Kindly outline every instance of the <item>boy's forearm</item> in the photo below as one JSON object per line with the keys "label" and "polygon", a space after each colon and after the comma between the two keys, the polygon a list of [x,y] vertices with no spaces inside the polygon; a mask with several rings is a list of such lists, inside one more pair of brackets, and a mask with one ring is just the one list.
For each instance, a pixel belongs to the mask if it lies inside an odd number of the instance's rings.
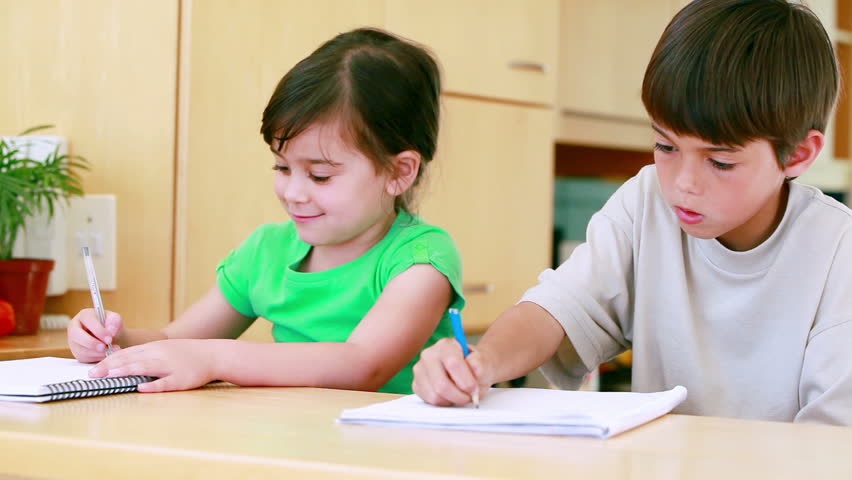
{"label": "boy's forearm", "polygon": [[529,302],[523,302],[505,311],[486,332],[476,347],[491,359],[494,377],[493,383],[511,380],[525,375],[541,365],[555,354],[565,335],[561,326],[549,313],[537,305]]}
{"label": "boy's forearm", "polygon": [[345,342],[289,343],[257,342],[224,339],[204,340],[208,342],[214,357],[213,371],[216,379],[244,386],[306,386],[374,391],[386,383],[392,375],[382,371],[359,346]]}

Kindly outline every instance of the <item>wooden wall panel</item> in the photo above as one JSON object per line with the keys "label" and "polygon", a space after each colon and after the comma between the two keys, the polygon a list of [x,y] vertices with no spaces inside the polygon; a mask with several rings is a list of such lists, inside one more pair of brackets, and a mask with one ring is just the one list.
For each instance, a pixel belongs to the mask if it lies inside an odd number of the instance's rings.
{"label": "wooden wall panel", "polygon": [[[68,137],[72,153],[83,155],[91,161],[91,171],[84,176],[86,193],[111,193],[117,195],[117,291],[104,293],[105,308],[122,312],[129,325],[163,326],[170,318],[173,205],[178,8],[178,0],[46,0],[20,1],[0,0],[0,46],[4,65],[0,80],[0,134],[14,134],[36,124],[55,123],[54,133]],[[49,299],[48,311],[72,314],[92,304],[88,291],[73,292]]]}

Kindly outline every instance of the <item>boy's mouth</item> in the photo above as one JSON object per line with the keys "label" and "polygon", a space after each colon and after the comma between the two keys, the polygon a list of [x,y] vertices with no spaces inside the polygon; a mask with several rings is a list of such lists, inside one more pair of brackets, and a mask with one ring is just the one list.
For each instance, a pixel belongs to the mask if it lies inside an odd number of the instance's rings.
{"label": "boy's mouth", "polygon": [[675,207],[675,211],[678,218],[681,222],[689,225],[693,225],[703,221],[704,215],[694,211],[680,207]]}

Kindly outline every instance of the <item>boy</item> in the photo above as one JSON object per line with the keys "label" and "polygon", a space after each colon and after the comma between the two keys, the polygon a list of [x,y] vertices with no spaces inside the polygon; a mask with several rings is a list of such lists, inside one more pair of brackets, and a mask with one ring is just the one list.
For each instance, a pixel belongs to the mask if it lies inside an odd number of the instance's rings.
{"label": "boy", "polygon": [[677,413],[852,425],[852,211],[814,188],[792,181],[811,165],[824,145],[826,125],[837,96],[839,76],[831,42],[818,19],[806,7],[781,0],[696,0],[679,12],[664,31],[646,71],[642,96],[655,132],[655,162],[623,185],[589,223],[587,239],[558,270],[547,270],[515,306],[503,313],[465,360],[457,343],[447,338],[424,352],[415,368],[414,391],[426,401],[438,405],[464,404],[494,383],[518,377],[541,365],[547,377],[561,387],[576,387],[576,378],[624,350],[633,349],[633,391],[658,391],[684,384],[690,394]]}

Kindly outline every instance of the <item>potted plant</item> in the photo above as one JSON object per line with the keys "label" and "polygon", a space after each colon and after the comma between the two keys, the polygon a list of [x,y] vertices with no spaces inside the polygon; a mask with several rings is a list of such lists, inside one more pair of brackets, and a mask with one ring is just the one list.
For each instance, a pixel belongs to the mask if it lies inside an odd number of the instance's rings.
{"label": "potted plant", "polygon": [[[53,260],[46,259],[12,258],[15,241],[30,217],[46,212],[48,220],[52,219],[59,201],[67,203],[69,198],[83,193],[78,172],[88,168],[85,158],[64,154],[56,148],[43,159],[31,159],[27,145],[0,136],[0,299],[12,304],[15,316],[15,328],[11,334],[24,335],[37,333],[44,307],[49,273],[53,268]],[[30,128],[20,135],[26,135],[52,127],[49,124]]]}

